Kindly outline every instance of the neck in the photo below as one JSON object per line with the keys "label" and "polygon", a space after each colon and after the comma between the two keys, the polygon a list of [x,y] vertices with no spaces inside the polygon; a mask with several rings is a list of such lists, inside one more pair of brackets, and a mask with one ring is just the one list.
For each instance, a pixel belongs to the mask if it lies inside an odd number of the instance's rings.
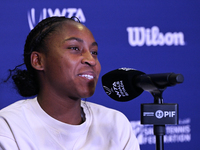
{"label": "neck", "polygon": [[43,110],[49,115],[54,118],[60,121],[68,124],[77,125],[82,123],[83,121],[82,117],[81,116],[81,111],[82,113],[81,106],[81,100],[74,100],[67,98],[63,98],[49,94],[45,95],[39,94],[38,97],[38,102]]}

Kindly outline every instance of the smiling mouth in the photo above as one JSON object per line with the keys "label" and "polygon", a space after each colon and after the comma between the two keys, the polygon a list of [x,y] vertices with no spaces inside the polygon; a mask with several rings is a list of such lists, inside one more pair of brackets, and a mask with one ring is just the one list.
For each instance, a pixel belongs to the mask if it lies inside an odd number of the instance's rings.
{"label": "smiling mouth", "polygon": [[84,75],[79,75],[79,76],[89,79],[89,80],[94,79],[94,76],[90,75],[82,74]]}

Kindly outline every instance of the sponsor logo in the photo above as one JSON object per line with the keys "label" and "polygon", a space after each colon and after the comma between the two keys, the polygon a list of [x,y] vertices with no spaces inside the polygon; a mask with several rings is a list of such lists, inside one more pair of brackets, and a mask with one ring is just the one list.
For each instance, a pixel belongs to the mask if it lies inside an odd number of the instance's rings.
{"label": "sponsor logo", "polygon": [[[190,142],[191,140],[191,119],[189,118],[185,118],[187,119],[180,119],[179,121],[179,125],[166,125],[166,135],[164,135],[164,143],[179,143]],[[151,125],[142,125],[141,126],[140,121],[130,121],[130,122],[132,126],[133,131],[135,134],[137,138],[140,145],[155,144],[156,138],[155,140],[155,136],[153,132],[153,126]]]}
{"label": "sponsor logo", "polygon": [[[155,117],[159,119],[163,118],[164,117],[175,117],[176,112],[174,111],[167,111],[157,110],[155,113]],[[153,116],[154,116],[154,112],[143,112],[143,116],[148,116],[146,117]]]}
{"label": "sponsor logo", "polygon": [[122,80],[120,81],[113,82],[113,89],[115,92],[117,96],[118,94],[119,99],[121,97],[129,96],[129,95],[126,91],[124,87],[123,81]]}
{"label": "sponsor logo", "polygon": [[159,110],[158,111],[157,110],[155,114],[156,118],[160,119],[163,118],[164,114],[163,116],[163,111]]}
{"label": "sponsor logo", "polygon": [[111,89],[107,88],[109,87],[103,86],[104,89],[107,94],[108,95],[112,94],[113,90],[112,92],[112,87]]}
{"label": "sponsor logo", "polygon": [[154,112],[143,112],[143,116],[154,116]]}
{"label": "sponsor logo", "polygon": [[173,32],[168,32],[164,34],[165,33],[160,32],[160,29],[156,26],[151,27],[153,28],[137,27],[127,27],[128,37],[128,41],[130,45],[131,46],[135,47],[136,46],[145,46],[143,45],[150,46],[165,46],[163,45],[172,46],[183,46],[185,45],[184,36],[183,32],[177,32],[171,33]]}
{"label": "sponsor logo", "polygon": [[64,16],[68,18],[72,17],[73,16],[77,16],[75,17],[79,18],[80,22],[84,23],[85,21],[86,23],[86,19],[84,14],[81,8],[64,8],[61,10],[58,8],[57,8],[54,10],[53,10],[50,8],[43,8],[40,12],[40,14],[38,18],[37,19],[36,12],[35,8],[33,8],[27,13],[28,19],[28,23],[31,31],[34,27],[34,26],[42,20],[48,17],[57,16]]}
{"label": "sponsor logo", "polygon": [[125,88],[124,87],[123,81],[121,79],[120,81],[116,81],[112,83],[112,88],[108,88],[107,86],[103,86],[104,89],[107,94],[108,95],[112,95],[110,94],[114,93],[119,97],[117,98],[129,96],[129,94],[127,93]]}

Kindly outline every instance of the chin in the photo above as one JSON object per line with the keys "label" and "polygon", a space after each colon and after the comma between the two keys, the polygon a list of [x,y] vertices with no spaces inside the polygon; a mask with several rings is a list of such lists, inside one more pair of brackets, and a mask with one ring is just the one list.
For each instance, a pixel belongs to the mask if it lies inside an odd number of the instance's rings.
{"label": "chin", "polygon": [[86,98],[90,97],[94,94],[94,90],[90,91],[84,92],[82,98]]}

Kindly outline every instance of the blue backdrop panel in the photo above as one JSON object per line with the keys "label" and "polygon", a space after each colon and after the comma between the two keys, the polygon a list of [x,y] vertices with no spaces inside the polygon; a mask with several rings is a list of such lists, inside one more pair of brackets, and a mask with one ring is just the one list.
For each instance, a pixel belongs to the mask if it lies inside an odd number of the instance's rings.
{"label": "blue backdrop panel", "polygon": [[[177,85],[173,87],[168,87],[163,95],[165,103],[179,103],[179,116],[180,120],[179,125],[171,125],[166,127],[165,145],[165,149],[179,149],[184,150],[193,149],[197,149],[199,138],[199,112],[200,82],[199,78],[200,74],[199,66],[200,62],[199,56],[200,38],[200,2],[197,0],[190,1],[182,0],[155,1],[131,0],[105,1],[107,0],[69,1],[63,0],[57,1],[51,0],[38,1],[25,0],[17,1],[12,0],[8,1],[0,2],[0,21],[1,19],[0,42],[0,61],[0,75],[1,83],[9,74],[8,69],[12,69],[17,65],[23,63],[23,48],[27,34],[29,33],[32,27],[42,19],[54,15],[63,15],[67,17],[76,16],[80,18],[81,22],[87,26],[93,33],[95,38],[99,45],[99,59],[102,66],[102,70],[95,94],[86,100],[107,106],[121,111],[127,116],[140,143],[142,150],[155,149],[155,144],[153,132],[151,125],[140,125],[140,103],[153,103],[153,98],[150,93],[144,92],[138,97],[131,101],[127,102],[117,102],[108,97],[104,91],[101,84],[101,76],[110,71],[122,67],[128,67],[137,69],[148,74],[153,73],[162,73],[173,72],[183,74],[185,79],[183,84]],[[22,98],[16,91],[11,81],[0,84],[0,109]]]}

